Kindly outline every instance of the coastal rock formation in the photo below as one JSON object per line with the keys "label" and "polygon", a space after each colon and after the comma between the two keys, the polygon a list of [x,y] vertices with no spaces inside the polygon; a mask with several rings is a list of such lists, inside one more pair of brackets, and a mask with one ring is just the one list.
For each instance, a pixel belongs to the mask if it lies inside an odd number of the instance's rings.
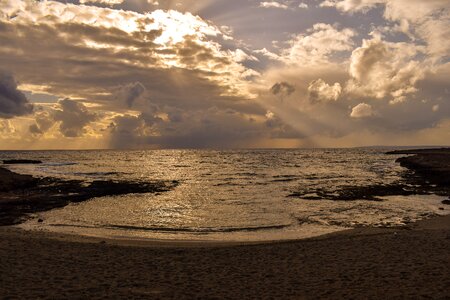
{"label": "coastal rock formation", "polygon": [[412,156],[402,157],[396,160],[402,166],[414,171],[415,174],[425,179],[431,183],[446,187],[450,187],[450,148],[440,148],[438,149],[429,149],[409,150],[388,152],[387,154],[413,154]]}
{"label": "coastal rock formation", "polygon": [[380,197],[394,195],[401,195],[406,196],[418,194],[427,194],[428,192],[425,193],[424,190],[419,187],[414,186],[399,182],[396,183],[383,185],[353,186],[346,186],[339,188],[336,190],[326,190],[322,188],[318,188],[314,190],[298,190],[289,195],[289,197],[300,198],[307,200],[322,200],[345,201],[359,200],[376,201],[383,201]]}
{"label": "coastal rock formation", "polygon": [[29,214],[65,206],[72,202],[80,202],[97,197],[135,193],[158,193],[168,191],[175,187],[179,183],[175,181],[156,181],[142,182],[120,181],[99,180],[91,182],[87,182],[76,180],[71,180],[67,181],[53,178],[36,178],[32,176],[18,174],[0,167],[0,225],[12,225],[20,223],[26,220]]}
{"label": "coastal rock formation", "polygon": [[39,180],[30,175],[24,175],[18,174],[3,168],[0,168],[0,193],[7,192],[12,190],[23,189],[34,187]]}
{"label": "coastal rock formation", "polygon": [[[346,186],[338,188],[334,190],[327,190],[320,187],[314,190],[310,190],[299,189],[292,192],[288,197],[300,198],[306,200],[321,200],[348,201],[357,200],[380,201],[380,197],[385,196],[404,195],[402,196],[415,195],[425,195],[433,193],[439,195],[446,196],[450,196],[450,148],[440,148],[438,149],[429,149],[403,150],[387,152],[386,154],[399,155],[409,155],[411,156],[401,157],[396,160],[403,167],[407,169],[402,175],[402,180],[386,185],[352,186]],[[441,203],[445,204],[450,200],[445,200]]]}

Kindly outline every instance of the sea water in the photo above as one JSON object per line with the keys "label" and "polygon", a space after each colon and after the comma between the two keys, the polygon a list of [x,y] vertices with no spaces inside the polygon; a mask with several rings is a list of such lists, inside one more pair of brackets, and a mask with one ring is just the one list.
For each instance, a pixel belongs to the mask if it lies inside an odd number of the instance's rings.
{"label": "sea water", "polygon": [[[345,186],[360,186],[392,183],[403,180],[402,175],[408,171],[395,163],[396,156],[383,154],[389,149],[363,149],[240,150],[167,150],[121,151],[108,150],[94,151],[0,151],[0,159],[22,158],[43,160],[43,165],[14,165],[9,167],[12,171],[40,176],[90,181],[97,180],[129,180],[134,181],[177,180],[180,184],[171,191],[157,194],[132,194],[109,197],[102,197],[37,214],[21,227],[29,229],[39,229],[78,234],[110,237],[188,240],[209,240],[250,241],[294,239],[315,236],[339,230],[363,226],[397,226],[434,215],[450,213],[448,209],[439,204],[443,197],[432,195],[382,197],[383,201],[356,200],[352,201],[309,200],[290,196],[296,191],[337,190]],[[45,222],[37,222],[38,217]]]}

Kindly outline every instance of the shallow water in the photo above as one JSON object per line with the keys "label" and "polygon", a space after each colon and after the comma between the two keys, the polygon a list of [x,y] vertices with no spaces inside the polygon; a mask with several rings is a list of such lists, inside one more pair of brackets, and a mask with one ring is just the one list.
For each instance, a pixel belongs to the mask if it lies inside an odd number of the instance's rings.
{"label": "shallow water", "polygon": [[0,158],[30,158],[44,160],[43,165],[18,165],[9,167],[14,171],[41,176],[53,176],[61,178],[91,180],[104,179],[151,180],[178,180],[181,184],[173,190],[162,194],[141,194],[99,198],[36,215],[45,220],[42,224],[34,219],[24,224],[24,228],[43,229],[84,234],[162,239],[229,240],[272,240],[302,238],[359,226],[396,226],[435,214],[446,214],[449,210],[439,210],[441,197],[433,196],[385,197],[383,202],[310,200],[287,197],[298,189],[313,191],[320,188],[332,191],[348,185],[386,184],[401,180],[401,173],[407,171],[395,163],[396,156],[384,155],[385,149],[307,149],[301,150],[241,150],[233,151],[193,150],[115,151],[47,151],[25,152],[0,152]]}

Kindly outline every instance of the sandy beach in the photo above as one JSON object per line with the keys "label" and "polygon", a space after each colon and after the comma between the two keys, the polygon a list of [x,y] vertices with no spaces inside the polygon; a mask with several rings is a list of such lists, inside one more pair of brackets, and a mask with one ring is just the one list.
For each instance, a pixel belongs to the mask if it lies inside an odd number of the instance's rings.
{"label": "sandy beach", "polygon": [[[412,299],[422,298],[450,299],[450,216],[441,216],[395,228],[358,228],[304,240],[257,243],[237,243],[190,241],[168,241],[95,238],[38,231],[25,231],[13,226],[0,226],[0,296],[5,299],[88,299],[107,298],[132,299],[139,298],[190,299],[194,298],[241,299]],[[6,209],[3,215],[5,223],[22,219],[8,216],[24,216],[24,212],[45,210],[60,206],[51,202],[43,207],[40,199],[45,199],[44,195],[52,195],[53,189],[38,186],[43,197],[22,203],[22,192],[33,178],[3,170],[3,194],[2,206],[15,213],[10,215]],[[433,181],[435,192],[442,195],[442,205],[448,205],[448,182],[442,179],[448,174],[448,153],[443,159],[441,154],[427,153],[407,158],[408,167],[416,171],[412,182]],[[11,188],[11,182],[25,184],[17,189]],[[437,160],[440,164],[429,165]],[[33,189],[37,184],[31,182]]]}
{"label": "sandy beach", "polygon": [[250,299],[260,298],[297,299],[407,299],[425,298],[442,299],[450,297],[450,215],[416,223],[401,229],[380,229],[372,228],[356,229],[306,240],[260,244],[220,244],[117,240],[108,240],[22,231],[11,227],[1,227],[0,262],[0,292],[3,299],[58,298],[92,299],[101,298],[170,298],[175,299],[209,298]]}

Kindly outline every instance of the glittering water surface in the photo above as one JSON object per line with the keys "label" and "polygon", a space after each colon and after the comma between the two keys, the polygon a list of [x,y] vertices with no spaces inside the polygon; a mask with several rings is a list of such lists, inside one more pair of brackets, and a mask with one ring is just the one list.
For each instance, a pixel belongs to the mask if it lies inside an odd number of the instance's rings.
{"label": "glittering water surface", "polygon": [[90,180],[103,179],[148,180],[178,180],[181,184],[173,190],[162,194],[133,194],[121,196],[96,198],[89,201],[42,213],[36,216],[46,221],[39,223],[34,219],[22,225],[27,228],[42,228],[56,231],[95,235],[165,239],[232,240],[275,240],[307,237],[358,226],[394,226],[435,214],[448,213],[448,208],[439,211],[441,197],[433,196],[385,197],[383,202],[310,200],[288,197],[294,191],[322,188],[331,191],[350,185],[387,184],[401,179],[400,174],[406,170],[395,163],[396,156],[384,155],[385,149],[307,149],[301,150],[241,150],[233,151],[193,150],[115,151],[48,151],[26,152],[0,152],[1,158],[28,158],[44,160],[44,165],[18,165],[9,167],[14,171],[41,176],[53,176],[61,178]]}

